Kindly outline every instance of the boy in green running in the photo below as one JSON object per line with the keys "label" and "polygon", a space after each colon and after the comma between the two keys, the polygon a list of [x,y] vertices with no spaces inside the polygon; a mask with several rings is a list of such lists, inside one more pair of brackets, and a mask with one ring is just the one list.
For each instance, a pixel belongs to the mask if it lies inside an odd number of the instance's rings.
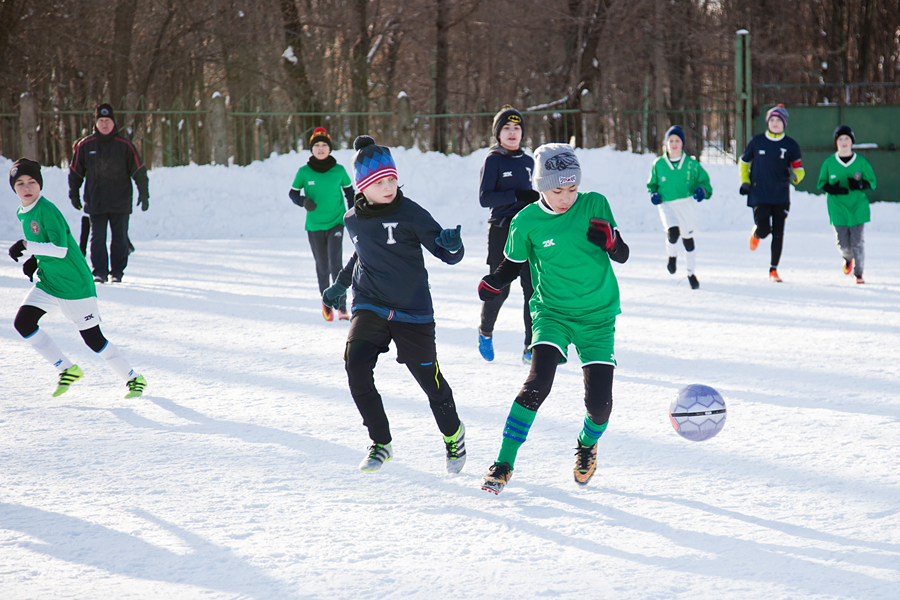
{"label": "boy in green running", "polygon": [[708,174],[698,161],[684,152],[685,138],[683,129],[675,124],[665,134],[665,149],[662,155],[654,162],[647,188],[651,196],[651,203],[658,207],[660,217],[667,236],[666,248],[668,258],[667,269],[670,274],[676,273],[677,247],[676,243],[681,236],[686,252],[686,268],[688,281],[692,289],[699,289],[699,283],[695,274],[695,250],[694,237],[697,227],[697,220],[694,201],[699,202],[712,197],[712,188]]}
{"label": "boy in green running", "polygon": [[864,228],[871,216],[869,202],[864,190],[876,188],[876,178],[871,165],[864,157],[853,152],[852,147],[855,141],[854,133],[849,126],[841,125],[835,129],[833,136],[837,152],[826,159],[821,166],[817,187],[826,191],[829,218],[836,234],[837,246],[843,258],[843,273],[848,276],[852,271],[858,284],[864,283],[863,275],[864,265]]}
{"label": "boy in green running", "polygon": [[126,383],[128,391],[125,398],[140,396],[147,384],[145,378],[134,371],[115,345],[105,339],[98,326],[101,320],[91,271],[61,212],[54,204],[40,195],[43,183],[39,163],[23,158],[15,162],[10,172],[10,184],[22,203],[17,212],[25,236],[10,247],[9,256],[17,262],[26,252],[32,255],[24,262],[23,271],[32,281],[36,272],[39,280],[25,298],[16,315],[14,325],[17,331],[46,359],[60,371],[59,384],[52,396],[56,397],[66,392],[72,384],[83,376],[82,370],[65,357],[54,341],[38,327],[38,322],[45,314],[59,310],[78,327],[83,340],[95,352],[105,359],[110,366]]}
{"label": "boy in green running", "polygon": [[535,291],[529,304],[533,322],[532,359],[531,370],[507,417],[498,458],[484,477],[482,489],[498,494],[511,478],[518,449],[525,441],[538,409],[549,394],[558,364],[567,360],[568,345],[574,344],[583,368],[586,413],[577,443],[574,478],[581,485],[587,484],[596,469],[597,442],[607,426],[612,406],[612,383],[615,364],[614,339],[616,315],[620,313],[618,284],[609,259],[624,264],[630,251],[618,233],[612,212],[605,197],[595,192],[578,192],[581,170],[573,149],[568,144],[545,144],[536,150],[534,182],[542,197],[539,201],[522,209],[512,220],[504,260],[494,272],[484,278],[479,286],[479,297],[487,302],[497,297],[528,262]]}

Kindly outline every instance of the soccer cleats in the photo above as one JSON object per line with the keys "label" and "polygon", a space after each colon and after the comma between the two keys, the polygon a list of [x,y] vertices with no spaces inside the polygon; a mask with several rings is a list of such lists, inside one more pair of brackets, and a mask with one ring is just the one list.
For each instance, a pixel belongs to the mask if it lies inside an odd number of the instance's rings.
{"label": "soccer cleats", "polygon": [[74,365],[60,372],[58,385],[52,396],[57,397],[67,392],[70,386],[75,382],[83,377],[83,371],[76,365]]}
{"label": "soccer cleats", "polygon": [[494,351],[492,343],[492,337],[483,335],[479,333],[478,340],[478,349],[482,357],[487,361],[494,361]]}
{"label": "soccer cleats", "polygon": [[446,448],[446,469],[448,473],[457,474],[461,471],[466,461],[465,436],[465,425],[461,422],[458,431],[452,436],[443,438]]}
{"label": "soccer cleats", "polygon": [[144,377],[140,375],[128,381],[126,385],[128,389],[127,394],[123,397],[126,399],[137,397],[141,395],[146,388],[147,383]]}
{"label": "soccer cleats", "polygon": [[574,481],[580,485],[586,485],[594,475],[596,469],[597,455],[597,443],[591,446],[585,446],[579,441],[575,450]]}
{"label": "soccer cleats", "polygon": [[509,463],[496,463],[491,466],[488,472],[483,478],[482,489],[498,495],[503,490],[512,476],[513,470]]}
{"label": "soccer cleats", "polygon": [[385,445],[374,443],[368,449],[367,455],[360,464],[359,469],[364,472],[373,472],[377,471],[382,467],[384,463],[390,461],[394,455],[390,444]]}

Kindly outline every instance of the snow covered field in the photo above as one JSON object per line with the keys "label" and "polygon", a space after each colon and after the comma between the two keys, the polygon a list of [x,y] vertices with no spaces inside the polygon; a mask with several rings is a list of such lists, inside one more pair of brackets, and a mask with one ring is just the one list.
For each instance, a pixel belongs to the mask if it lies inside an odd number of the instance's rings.
{"label": "snow covered field", "polygon": [[[699,205],[698,291],[691,291],[683,273],[666,273],[662,229],[644,188],[652,158],[602,150],[578,151],[585,173],[582,188],[607,194],[632,256],[616,268],[622,293],[613,416],[600,445],[599,473],[585,489],[572,482],[573,447],[583,416],[581,371],[574,361],[562,367],[519,458],[511,485],[497,498],[480,490],[480,479],[496,455],[506,413],[528,370],[521,362],[521,294],[517,283],[497,322],[494,363],[483,362],[474,346],[480,306],[475,289],[485,270],[487,211],[477,206],[477,179],[484,152],[464,157],[396,151],[404,192],[430,210],[446,228],[461,223],[467,257],[456,267],[428,260],[437,319],[438,353],[467,427],[468,464],[459,476],[443,472],[443,444],[421,391],[391,352],[383,356],[375,375],[393,425],[395,459],[374,475],[355,470],[368,442],[348,390],[341,356],[348,323],[323,321],[301,210],[289,203],[287,189],[307,154],[280,156],[246,167],[184,167],[150,172],[151,211],[132,216],[131,235],[136,247],[122,285],[99,287],[103,330],[149,380],[144,397],[123,401],[125,387],[61,316],[41,324],[87,375],[66,394],[54,400],[55,372],[12,329],[12,319],[30,284],[6,257],[0,267],[0,482],[0,599],[379,599],[383,598],[834,599],[900,599],[900,259],[896,247],[900,205],[875,204],[867,235],[866,285],[842,274],[823,198],[795,193],[780,270],[784,284],[767,282],[768,239],[752,254],[746,247],[752,215],[737,192],[737,167],[710,165],[715,196]],[[718,437],[697,444],[681,439],[668,423],[667,408],[677,390],[691,382],[714,386],[728,402],[728,422]],[[46,169],[44,195],[61,206],[77,236],[79,215],[68,203],[65,170]],[[4,249],[21,237],[13,192],[3,185],[0,241]],[[337,159],[350,170],[353,153],[339,150]]]}

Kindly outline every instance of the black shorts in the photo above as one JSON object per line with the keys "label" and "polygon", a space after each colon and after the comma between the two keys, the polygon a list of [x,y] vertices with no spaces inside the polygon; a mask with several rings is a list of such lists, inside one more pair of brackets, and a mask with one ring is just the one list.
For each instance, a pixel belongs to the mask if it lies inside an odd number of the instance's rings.
{"label": "black shorts", "polygon": [[381,353],[387,353],[392,339],[397,347],[397,362],[403,364],[428,364],[436,362],[435,323],[412,323],[386,320],[370,310],[357,310],[352,315],[347,344],[356,341],[367,341],[379,348]]}

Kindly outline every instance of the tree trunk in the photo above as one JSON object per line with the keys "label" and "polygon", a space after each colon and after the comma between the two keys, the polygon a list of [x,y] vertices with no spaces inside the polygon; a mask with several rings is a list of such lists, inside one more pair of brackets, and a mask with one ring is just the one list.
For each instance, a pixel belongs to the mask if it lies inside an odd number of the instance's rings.
{"label": "tree trunk", "polygon": [[[129,71],[133,28],[137,4],[137,0],[117,0],[115,9],[114,24],[114,38],[110,62],[110,70],[109,74],[111,103],[118,110],[126,109],[125,99],[129,86]],[[124,129],[126,119],[120,118],[119,127]]]}
{"label": "tree trunk", "polygon": [[[434,89],[434,115],[448,114],[448,89],[449,43],[448,37],[449,29],[449,0],[436,0],[436,43]],[[447,143],[448,119],[435,117],[433,122],[432,133],[432,150],[447,153]]]}
{"label": "tree trunk", "polygon": [[[368,91],[368,55],[370,48],[370,40],[367,23],[367,0],[356,0],[357,38],[351,52],[352,69],[351,80],[351,112],[358,113],[366,113],[368,109],[367,105]],[[368,119],[366,115],[358,115],[351,118],[351,136],[368,133]]]}

